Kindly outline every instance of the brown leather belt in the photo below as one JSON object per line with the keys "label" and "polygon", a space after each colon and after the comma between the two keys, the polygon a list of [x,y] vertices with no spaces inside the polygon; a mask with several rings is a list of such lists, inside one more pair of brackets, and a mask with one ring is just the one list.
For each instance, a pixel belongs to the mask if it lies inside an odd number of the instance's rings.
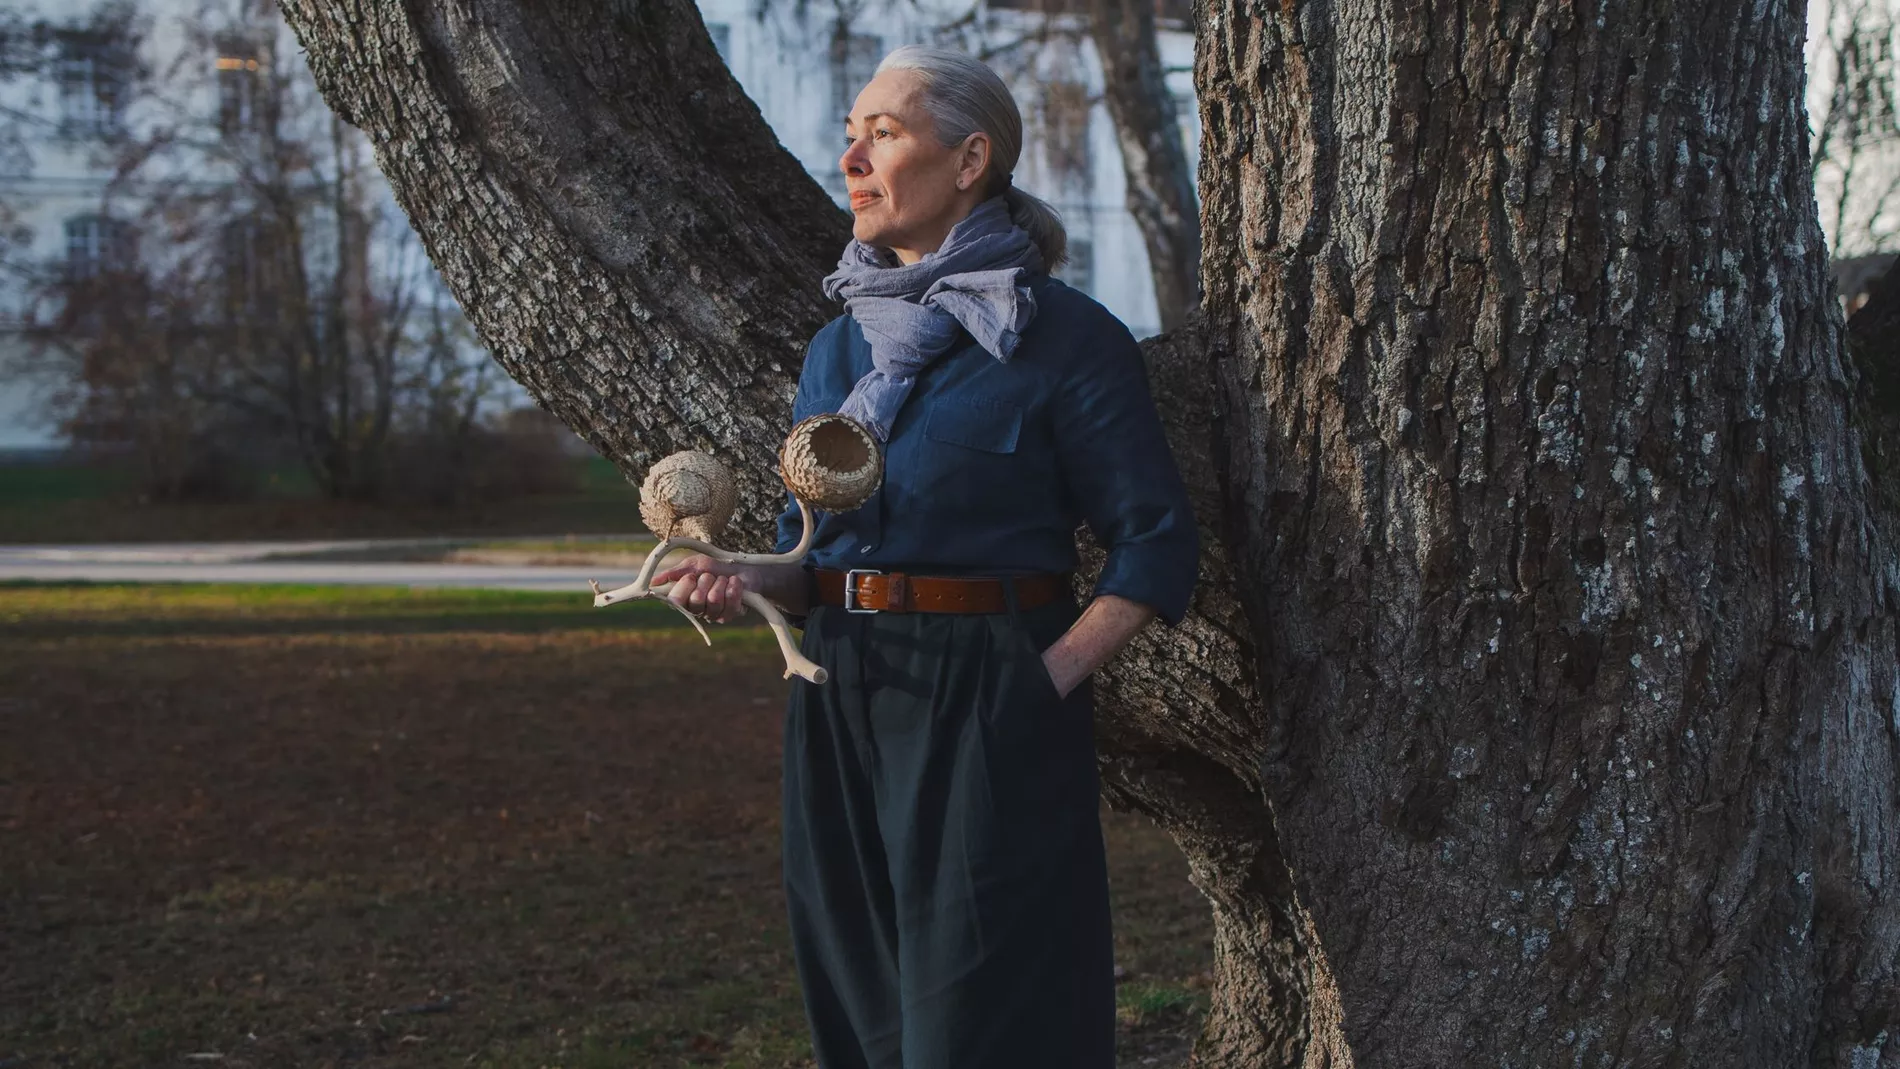
{"label": "brown leather belt", "polygon": [[[1009,611],[1003,580],[992,577],[959,577],[913,576],[898,572],[815,569],[818,602],[822,604],[841,607],[853,612],[896,612],[1001,613]],[[1070,590],[1068,575],[1041,573],[1013,577],[1019,609],[1029,610],[1051,603]]]}

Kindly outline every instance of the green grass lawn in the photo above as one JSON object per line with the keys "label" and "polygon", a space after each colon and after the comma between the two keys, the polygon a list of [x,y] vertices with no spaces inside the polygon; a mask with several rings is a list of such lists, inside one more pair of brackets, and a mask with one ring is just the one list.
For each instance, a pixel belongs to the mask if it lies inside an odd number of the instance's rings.
{"label": "green grass lawn", "polygon": [[[787,687],[771,636],[761,628],[714,628],[711,649],[662,605],[590,609],[584,596],[300,587],[0,586],[0,858],[0,1064],[89,1066],[756,1067],[810,1066],[778,879],[779,719]],[[1142,819],[1106,814],[1119,962],[1131,975],[1121,990],[1122,1065],[1180,1066],[1202,1010],[1210,958],[1207,914],[1172,843]]]}
{"label": "green grass lawn", "polygon": [[0,464],[0,507],[12,508],[115,498],[131,493],[131,479],[126,473],[101,467],[70,464]]}
{"label": "green grass lawn", "polygon": [[[602,609],[593,607],[591,594],[357,586],[238,584],[0,583],[0,635],[47,638],[87,635],[149,636],[457,632],[619,631],[687,626],[681,614],[654,600],[625,603]],[[748,628],[725,631],[744,639],[752,633]]]}
{"label": "green grass lawn", "polygon": [[607,459],[592,456],[579,461],[578,485],[574,491],[447,507],[394,503],[336,502],[319,497],[304,476],[289,470],[279,473],[248,500],[147,503],[138,499],[134,479],[121,468],[76,463],[0,465],[0,543],[77,543],[286,539],[539,536],[618,534],[642,531],[637,491]]}

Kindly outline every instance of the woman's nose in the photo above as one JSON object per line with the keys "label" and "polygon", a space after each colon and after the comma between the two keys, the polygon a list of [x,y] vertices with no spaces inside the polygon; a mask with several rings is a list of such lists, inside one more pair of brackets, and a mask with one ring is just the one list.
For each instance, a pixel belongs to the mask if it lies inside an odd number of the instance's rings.
{"label": "woman's nose", "polygon": [[868,173],[869,169],[868,159],[860,140],[854,142],[846,148],[839,161],[841,170],[847,175],[858,176]]}

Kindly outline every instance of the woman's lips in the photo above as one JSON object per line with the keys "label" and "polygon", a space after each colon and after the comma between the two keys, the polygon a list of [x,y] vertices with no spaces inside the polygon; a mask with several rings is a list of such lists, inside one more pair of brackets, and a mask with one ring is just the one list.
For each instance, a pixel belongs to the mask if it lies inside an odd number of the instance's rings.
{"label": "woman's lips", "polygon": [[864,191],[852,191],[849,197],[850,204],[853,209],[857,209],[877,198],[877,194]]}

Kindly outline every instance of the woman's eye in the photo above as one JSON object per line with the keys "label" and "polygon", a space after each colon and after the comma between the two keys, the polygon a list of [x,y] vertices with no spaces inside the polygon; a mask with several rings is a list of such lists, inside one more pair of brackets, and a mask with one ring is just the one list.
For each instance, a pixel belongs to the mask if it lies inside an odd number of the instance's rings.
{"label": "woman's eye", "polygon": [[849,135],[844,135],[843,142],[847,147],[853,144],[856,139]]}
{"label": "woman's eye", "polygon": [[891,132],[887,129],[879,129],[875,131],[875,136],[880,137],[886,137],[891,136]]}

